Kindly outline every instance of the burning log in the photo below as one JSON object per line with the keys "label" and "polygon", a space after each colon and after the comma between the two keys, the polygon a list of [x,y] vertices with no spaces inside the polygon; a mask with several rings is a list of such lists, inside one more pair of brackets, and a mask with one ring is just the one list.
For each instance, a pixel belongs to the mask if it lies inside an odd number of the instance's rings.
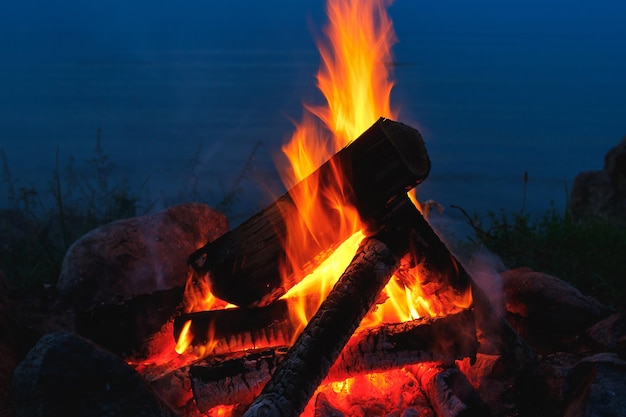
{"label": "burning log", "polygon": [[[350,236],[328,237],[315,230],[309,230],[310,236],[302,240],[312,242],[323,242],[322,246],[312,245],[295,263],[300,272],[288,271],[284,281],[278,271],[285,258],[286,219],[301,216],[291,196],[319,181],[320,187],[316,196],[324,196],[327,190],[337,188],[335,177],[338,171],[346,180],[348,189],[342,190],[346,205],[354,206],[364,221],[374,218],[385,212],[390,201],[422,182],[429,173],[430,163],[422,138],[418,131],[400,123],[381,118],[358,138],[337,153],[313,173],[268,207],[218,239],[193,253],[187,261],[200,275],[208,272],[212,292],[218,297],[236,305],[249,307],[267,305],[276,300],[300,279],[312,271],[340,244]],[[340,217],[335,205],[328,202],[327,206],[323,208],[330,224],[338,224]]]}
{"label": "burning log", "polygon": [[[450,363],[454,360],[469,357],[475,357],[478,346],[474,329],[473,312],[466,310],[459,313],[444,317],[419,319],[404,323],[384,325],[374,329],[368,329],[358,332],[350,339],[329,371],[325,382],[337,381],[365,373],[379,372],[421,362],[441,362]],[[250,404],[269,380],[277,367],[285,358],[287,349],[279,348],[252,353],[240,358],[224,360],[212,359],[190,367],[189,372],[197,406],[204,414],[217,405]]]}
{"label": "burning log", "polygon": [[528,366],[533,367],[537,364],[536,356],[528,345],[510,325],[505,318],[498,315],[487,296],[475,282],[463,266],[440,239],[421,214],[417,213],[412,219],[411,229],[417,232],[411,243],[412,261],[418,265],[419,274],[423,291],[428,295],[442,301],[442,305],[450,305],[459,296],[471,288],[472,302],[476,312],[477,329],[480,333],[481,342],[489,343],[500,353],[507,356],[510,360],[511,366],[524,367]]}
{"label": "burning log", "polygon": [[432,364],[420,364],[410,367],[418,378],[423,391],[430,402],[438,417],[470,417],[477,416],[486,417],[491,415],[488,408],[462,372],[456,366],[446,367],[430,363]]}
{"label": "burning log", "polygon": [[331,366],[339,356],[345,345],[365,315],[375,302],[377,297],[398,267],[401,257],[407,253],[409,245],[408,223],[417,210],[408,199],[398,199],[380,222],[381,228],[374,236],[364,238],[352,261],[300,335],[283,360],[266,386],[244,415],[244,417],[267,416],[295,417],[301,413],[315,390],[328,373]]}
{"label": "burning log", "polygon": [[199,356],[219,355],[247,350],[289,345],[293,339],[295,327],[290,321],[287,301],[279,300],[268,306],[250,309],[242,308],[232,308],[191,313],[179,316],[174,319],[174,338],[178,340],[188,321],[192,321],[187,331],[191,340],[189,342],[192,347],[198,347],[205,350]]}

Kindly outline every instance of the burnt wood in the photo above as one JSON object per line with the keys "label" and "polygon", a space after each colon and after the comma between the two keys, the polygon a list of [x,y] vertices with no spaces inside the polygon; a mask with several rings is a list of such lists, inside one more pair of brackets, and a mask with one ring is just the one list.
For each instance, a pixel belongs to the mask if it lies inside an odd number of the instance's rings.
{"label": "burnt wood", "polygon": [[[476,323],[481,344],[506,357],[508,365],[515,368],[523,368],[528,372],[533,373],[537,372],[538,361],[535,353],[529,346],[502,316],[498,314],[483,290],[479,287],[460,261],[451,252],[420,213],[411,217],[410,231],[415,234],[411,240],[411,262],[415,263],[418,267],[422,291],[429,297],[440,301],[442,305],[450,305],[469,289],[472,296],[472,305],[476,312]],[[397,275],[402,276],[404,268],[400,268]]]}
{"label": "burnt wood", "polygon": [[290,345],[295,333],[295,329],[290,320],[287,301],[279,300],[268,306],[248,309],[244,308],[233,308],[207,311],[185,314],[174,318],[174,336],[177,341],[187,321],[191,320],[189,331],[192,337],[190,344],[191,348],[204,346],[201,357],[231,353],[245,350]]}
{"label": "burnt wood", "polygon": [[401,258],[407,253],[409,245],[408,222],[417,210],[408,199],[400,199],[386,212],[380,228],[374,236],[364,238],[352,261],[309,322],[260,394],[244,415],[244,417],[265,416],[295,417],[301,413],[317,387],[326,376],[331,366],[339,356],[345,345],[365,315],[374,304],[379,294],[397,269]]}
{"label": "burnt wood", "polygon": [[287,271],[285,283],[280,278],[279,268],[285,258],[284,244],[286,233],[285,219],[300,216],[291,195],[302,189],[308,189],[310,182],[320,178],[320,186],[317,195],[310,197],[321,199],[329,224],[338,224],[339,216],[333,203],[323,201],[327,190],[338,187],[335,177],[337,171],[346,178],[347,189],[343,189],[345,204],[354,206],[364,222],[379,217],[391,200],[419,184],[429,175],[430,163],[420,132],[408,126],[382,117],[353,142],[341,150],[309,176],[265,209],[213,242],[199,249],[189,257],[188,262],[199,274],[208,273],[212,291],[218,297],[236,305],[249,307],[267,305],[277,299],[318,265],[340,244],[350,236],[338,236],[332,239],[312,229],[307,241],[320,243],[319,247],[314,245],[295,262],[298,272]]}
{"label": "burnt wood", "polygon": [[[455,309],[455,303],[471,291],[472,279],[457,259],[439,237],[421,213],[417,212],[409,218],[410,224],[410,257],[405,258],[409,261],[403,264],[396,275],[409,288],[419,285],[423,294],[431,303],[440,309],[439,314],[447,314]],[[408,269],[412,267],[416,270],[408,274]]]}
{"label": "burnt wood", "polygon": [[[403,323],[382,325],[376,328],[361,330],[350,339],[336,361],[329,370],[325,382],[338,381],[364,373],[379,372],[421,362],[440,362],[451,363],[456,359],[475,357],[478,346],[475,334],[473,312],[466,310],[446,317],[434,318],[424,318]],[[249,354],[239,358],[221,360],[216,358],[199,361],[189,368],[189,376],[198,408],[204,413],[218,405],[250,404],[269,380],[277,367],[286,357],[286,348],[277,348]]]}
{"label": "burnt wood", "polygon": [[489,409],[463,373],[455,366],[443,367],[445,366],[430,364],[420,364],[409,367],[420,381],[422,390],[428,399],[437,416],[442,417],[488,417],[492,414]]}

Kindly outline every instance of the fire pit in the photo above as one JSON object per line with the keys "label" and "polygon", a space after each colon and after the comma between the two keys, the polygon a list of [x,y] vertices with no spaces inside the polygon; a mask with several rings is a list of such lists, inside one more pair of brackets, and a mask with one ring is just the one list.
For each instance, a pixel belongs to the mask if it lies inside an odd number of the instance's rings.
{"label": "fire pit", "polygon": [[[203,413],[223,416],[228,405],[234,415],[258,416],[337,415],[348,414],[346,400],[337,405],[337,392],[345,399],[354,396],[355,378],[378,379],[368,390],[386,392],[388,396],[407,384],[417,383],[441,416],[483,413],[485,408],[454,361],[475,362],[479,343],[486,343],[518,367],[533,361],[534,356],[505,320],[495,315],[489,302],[454,255],[445,246],[419,211],[419,203],[406,194],[426,179],[431,164],[419,131],[396,121],[388,101],[392,85],[387,67],[394,35],[382,1],[363,2],[329,2],[328,11],[331,24],[325,29],[330,42],[319,45],[324,63],[318,75],[319,86],[328,100],[328,108],[311,108],[284,151],[292,167],[284,179],[289,192],[233,230],[191,254],[187,263],[194,269],[186,289],[184,314],[174,318],[175,349],[181,356],[174,361],[140,369],[151,380],[164,379],[164,370],[188,389],[173,396],[191,401]],[[395,375],[395,389],[380,381]]]}
{"label": "fire pit", "polygon": [[[486,407],[458,367],[456,361],[475,362],[480,338],[519,367],[533,361],[534,355],[506,322],[495,314],[489,302],[460,263],[440,239],[405,192],[424,179],[431,165],[418,131],[388,119],[380,119],[365,132],[267,208],[229,232],[191,254],[188,261],[194,271],[186,289],[188,313],[175,317],[173,326],[177,352],[188,359],[181,365],[180,360],[161,369],[147,367],[141,371],[160,386],[170,386],[172,377],[182,380],[187,392],[177,392],[174,397],[186,399],[204,413],[222,415],[228,410],[235,415],[259,415],[332,415],[331,409],[344,414],[356,380],[370,380],[371,392],[397,389],[383,381],[391,377],[399,387],[416,380],[440,415],[485,414]],[[319,179],[325,179],[317,188],[321,195],[336,190],[336,182],[326,182],[331,174],[346,179],[342,186],[345,204],[353,204],[362,228],[348,237],[341,228],[334,235],[326,228],[306,228],[306,239],[316,243],[292,256],[285,244],[291,223],[304,221],[293,197]],[[331,276],[324,263],[339,263],[344,270],[331,282],[320,282],[318,269]],[[320,197],[316,207],[322,218],[339,215],[329,202]],[[348,251],[348,262],[334,259]],[[368,160],[378,155],[377,164]]]}

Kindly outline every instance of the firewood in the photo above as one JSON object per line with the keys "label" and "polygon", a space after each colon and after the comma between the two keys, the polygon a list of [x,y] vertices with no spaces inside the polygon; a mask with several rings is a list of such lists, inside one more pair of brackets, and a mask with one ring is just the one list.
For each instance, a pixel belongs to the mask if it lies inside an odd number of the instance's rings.
{"label": "firewood", "polygon": [[[261,306],[271,304],[318,265],[349,236],[330,237],[314,230],[309,231],[308,241],[320,243],[312,246],[295,263],[300,271],[289,271],[285,281],[281,280],[279,269],[285,258],[284,244],[286,233],[286,218],[301,216],[291,196],[296,194],[299,190],[308,188],[313,180],[321,179],[317,195],[310,197],[322,199],[328,190],[337,187],[336,172],[341,173],[347,180],[347,189],[343,189],[344,203],[355,207],[364,222],[376,217],[386,210],[390,200],[421,183],[429,173],[430,163],[422,138],[418,131],[400,123],[381,118],[358,138],[337,153],[308,177],[298,184],[268,207],[218,239],[191,254],[187,262],[200,274],[208,273],[212,291],[217,297],[239,306]],[[329,224],[338,224],[340,217],[335,204],[328,203],[325,212]]]}
{"label": "firewood", "polygon": [[[421,362],[441,362],[450,363],[454,360],[475,356],[478,345],[475,336],[473,315],[472,311],[467,310],[449,316],[437,318],[423,318],[404,323],[382,325],[377,328],[360,330],[350,339],[329,371],[325,382],[338,381],[364,373],[379,372]],[[252,353],[240,358],[222,360],[215,358],[198,361],[188,369],[197,405],[204,414],[217,405],[250,404],[269,380],[277,367],[286,357],[286,349],[278,348]]]}
{"label": "firewood", "polygon": [[386,213],[380,223],[381,227],[374,236],[364,238],[352,261],[290,349],[287,355],[263,390],[244,415],[245,417],[268,416],[295,417],[301,413],[318,385],[326,376],[331,366],[339,356],[344,346],[397,268],[401,257],[407,253],[409,246],[408,224],[417,210],[409,200],[399,199]]}
{"label": "firewood", "polygon": [[[424,294],[432,300],[439,300],[441,305],[445,306],[454,304],[454,300],[459,298],[464,293],[471,291],[472,304],[476,312],[476,321],[480,342],[488,344],[499,353],[507,356],[510,360],[511,366],[533,366],[537,363],[536,356],[529,346],[502,316],[498,315],[487,296],[456,257],[447,247],[420,213],[410,217],[412,223],[408,226],[412,233],[410,262],[417,266],[420,285]],[[406,276],[406,267],[402,266],[397,274],[401,279]]]}
{"label": "firewood", "polygon": [[461,371],[455,366],[446,367],[439,364],[429,363],[413,365],[410,368],[417,377],[420,382],[422,390],[428,399],[437,416],[442,417],[487,417],[491,415],[490,411],[479,395]]}
{"label": "firewood", "polygon": [[252,349],[259,349],[289,345],[293,339],[295,327],[290,321],[287,300],[279,300],[268,306],[248,309],[244,308],[233,308],[192,313],[182,315],[174,318],[174,336],[177,341],[187,321],[192,321],[188,331],[191,336],[190,345],[203,350],[201,357],[219,355]]}

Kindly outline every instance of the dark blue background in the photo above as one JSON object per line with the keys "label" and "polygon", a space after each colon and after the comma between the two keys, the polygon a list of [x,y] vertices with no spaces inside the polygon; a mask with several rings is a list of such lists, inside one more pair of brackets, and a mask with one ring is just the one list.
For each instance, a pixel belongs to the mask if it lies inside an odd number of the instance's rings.
{"label": "dark blue background", "polygon": [[[101,127],[104,149],[118,166],[118,178],[129,177],[139,184],[148,177],[152,196],[162,195],[185,200],[193,188],[210,201],[218,201],[240,173],[256,143],[262,141],[244,184],[246,194],[236,211],[243,216],[266,204],[279,189],[272,157],[292,132],[291,120],[301,118],[302,101],[320,102],[314,77],[320,61],[314,40],[325,22],[324,1],[90,1],[24,1],[2,6],[0,21],[0,140],[13,175],[25,186],[45,187],[54,167],[54,153],[58,144],[62,158],[88,159],[94,147],[97,129]],[[517,209],[521,206],[523,172],[529,171],[528,209],[538,212],[548,207],[551,200],[563,206],[567,188],[578,171],[601,168],[604,153],[626,135],[626,1],[426,1],[398,0],[388,9],[396,30],[393,105],[400,109],[400,120],[418,127],[425,137],[433,165],[431,176],[420,188],[420,196],[482,212],[498,208]],[[199,164],[189,162],[197,153]]]}

